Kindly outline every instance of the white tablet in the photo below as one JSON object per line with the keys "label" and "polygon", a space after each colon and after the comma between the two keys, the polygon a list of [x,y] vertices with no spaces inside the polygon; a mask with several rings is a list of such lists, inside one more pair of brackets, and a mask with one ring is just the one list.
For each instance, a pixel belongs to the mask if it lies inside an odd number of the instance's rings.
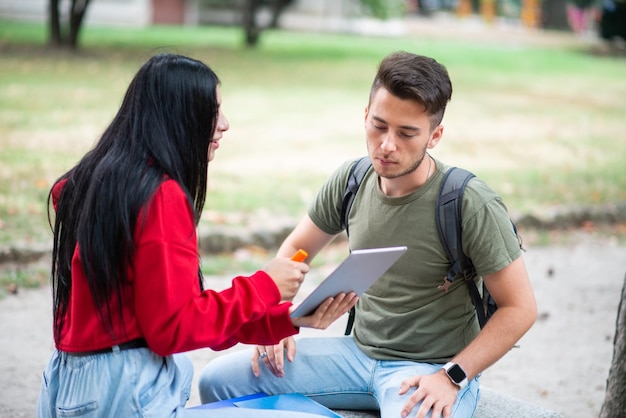
{"label": "white tablet", "polygon": [[340,293],[354,292],[359,296],[363,293],[406,252],[407,246],[353,250],[345,260],[292,312],[291,317],[300,317],[312,314],[321,303],[329,297],[333,297]]}

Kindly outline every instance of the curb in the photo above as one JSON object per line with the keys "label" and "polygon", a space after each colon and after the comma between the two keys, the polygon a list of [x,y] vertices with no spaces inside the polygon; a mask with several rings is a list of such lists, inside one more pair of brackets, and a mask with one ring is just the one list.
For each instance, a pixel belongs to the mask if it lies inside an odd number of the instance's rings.
{"label": "curb", "polygon": [[[198,230],[199,247],[201,252],[210,254],[233,252],[243,247],[252,246],[271,249],[277,248],[293,229],[298,221],[281,219],[264,223],[260,226],[255,227],[247,226],[201,225]],[[572,206],[565,208],[559,207],[543,209],[534,213],[518,216],[512,215],[513,220],[519,229],[557,230],[561,229],[584,228],[591,226],[626,224],[626,201],[609,204],[593,206]],[[23,244],[19,243],[0,246],[0,265],[12,263],[21,265],[35,262],[51,254],[51,244],[31,243]],[[345,233],[335,239],[340,240],[345,239]]]}

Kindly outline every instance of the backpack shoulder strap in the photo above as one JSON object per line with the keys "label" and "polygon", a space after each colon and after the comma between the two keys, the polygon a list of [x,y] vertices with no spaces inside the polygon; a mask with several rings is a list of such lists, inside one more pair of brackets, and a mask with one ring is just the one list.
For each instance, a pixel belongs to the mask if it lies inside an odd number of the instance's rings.
{"label": "backpack shoulder strap", "polygon": [[340,211],[341,226],[346,228],[346,233],[349,233],[349,229],[348,220],[351,207],[359,187],[365,175],[371,167],[372,165],[371,161],[368,156],[364,156],[354,162],[350,170],[348,179],[342,202],[341,213]]}
{"label": "backpack shoulder strap", "polygon": [[[357,192],[366,173],[368,172],[372,165],[369,155],[360,158],[353,163],[349,173],[348,179],[344,193],[340,215],[341,222],[341,226],[346,228],[346,233],[349,234],[349,226],[348,222],[350,210]],[[352,307],[349,312],[349,315],[344,335],[350,335],[353,325],[355,317],[355,307]]]}
{"label": "backpack shoulder strap", "polygon": [[[475,269],[470,258],[465,255],[462,248],[462,229],[461,225],[462,219],[462,199],[465,188],[470,180],[475,177],[473,173],[457,167],[452,167],[445,173],[440,192],[437,199],[436,220],[440,238],[451,264],[444,280],[450,283],[458,276],[462,276],[466,284],[476,310],[481,329],[486,322],[490,312],[486,313],[485,301],[490,298],[483,285],[483,297],[479,292],[473,279],[476,275]],[[495,310],[495,303],[492,303],[492,310]]]}
{"label": "backpack shoulder strap", "polygon": [[470,179],[474,177],[474,174],[466,170],[456,167],[452,167],[445,173],[436,204],[436,221],[441,242],[451,263],[451,267],[447,274],[446,279],[451,283],[458,275],[464,275],[467,268],[471,266],[471,260],[465,256],[462,249],[461,232],[462,206],[462,199],[465,188]]}

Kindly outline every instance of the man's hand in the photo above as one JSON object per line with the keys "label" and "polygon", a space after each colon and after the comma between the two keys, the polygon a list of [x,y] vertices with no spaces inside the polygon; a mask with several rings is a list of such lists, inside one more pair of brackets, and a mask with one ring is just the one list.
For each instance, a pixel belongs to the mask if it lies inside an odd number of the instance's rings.
{"label": "man's hand", "polygon": [[251,364],[253,373],[257,378],[260,374],[259,357],[266,366],[276,377],[284,377],[284,355],[286,354],[287,360],[291,362],[294,360],[296,352],[296,343],[294,337],[287,337],[279,342],[278,344],[271,346],[257,346],[252,355],[251,360]]}
{"label": "man's hand", "polygon": [[458,391],[458,387],[451,382],[443,369],[430,375],[414,376],[404,380],[401,384],[399,395],[407,394],[411,387],[416,387],[415,391],[409,398],[401,412],[401,416],[404,418],[408,417],[417,404],[422,402],[414,418],[425,418],[429,411],[431,412],[431,418],[451,418],[452,408],[456,400]]}

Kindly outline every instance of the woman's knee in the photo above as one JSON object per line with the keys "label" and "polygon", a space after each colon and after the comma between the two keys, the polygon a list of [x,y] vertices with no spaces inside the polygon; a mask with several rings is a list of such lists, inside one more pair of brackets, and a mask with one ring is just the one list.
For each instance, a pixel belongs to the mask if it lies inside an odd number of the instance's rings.
{"label": "woman's knee", "polygon": [[189,399],[191,395],[191,389],[194,372],[194,367],[193,363],[187,354],[180,353],[172,356],[174,362],[178,370],[179,375],[181,379],[180,389],[181,391],[181,403],[184,405]]}
{"label": "woman's knee", "polygon": [[183,353],[175,354],[172,357],[180,373],[183,378],[191,383],[193,377],[194,371],[194,367],[193,363],[189,357],[189,356]]}

